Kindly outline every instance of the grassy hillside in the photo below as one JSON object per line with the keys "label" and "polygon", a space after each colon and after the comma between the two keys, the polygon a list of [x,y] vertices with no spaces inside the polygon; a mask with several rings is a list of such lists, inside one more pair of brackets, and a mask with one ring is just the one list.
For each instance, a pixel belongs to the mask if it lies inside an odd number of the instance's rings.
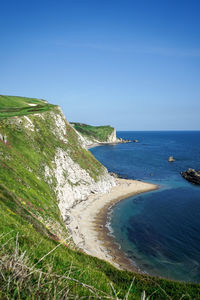
{"label": "grassy hillside", "polygon": [[[7,138],[0,140],[0,266],[0,299],[140,299],[142,291],[146,291],[146,295],[153,299],[200,299],[200,285],[181,283],[147,276],[124,271],[119,271],[108,263],[79,252],[75,247],[61,217],[56,200],[55,183],[47,184],[44,177],[44,166],[54,167],[53,160],[57,146],[67,151],[72,159],[77,162],[97,181],[102,172],[102,166],[89,152],[81,148],[76,133],[66,121],[66,138],[68,142],[64,143],[54,132],[55,123],[52,117],[52,113],[59,114],[59,109],[55,106],[43,103],[44,109],[40,116],[33,114],[29,114],[29,122],[26,117],[12,117],[0,119],[0,134]],[[7,110],[13,107],[18,108],[23,108],[25,103],[34,103],[34,99],[10,97],[1,97],[0,106]]]}
{"label": "grassy hillside", "polygon": [[85,124],[79,123],[73,123],[75,122],[71,123],[77,131],[81,133],[84,136],[91,139],[91,140],[95,139],[101,142],[105,142],[113,131],[114,129],[114,128],[108,125],[109,126],[93,126]]}
{"label": "grassy hillside", "polygon": [[17,116],[21,116],[36,113],[45,111],[50,110],[53,106],[53,105],[46,102],[47,101],[31,98],[20,97],[14,96],[6,96],[0,95],[0,120],[8,117]]}

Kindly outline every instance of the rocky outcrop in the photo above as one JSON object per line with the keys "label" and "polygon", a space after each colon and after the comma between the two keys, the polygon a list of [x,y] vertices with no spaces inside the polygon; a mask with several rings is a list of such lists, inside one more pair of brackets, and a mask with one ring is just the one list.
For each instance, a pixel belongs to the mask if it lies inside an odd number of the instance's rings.
{"label": "rocky outcrop", "polygon": [[173,156],[171,156],[168,158],[168,162],[174,162],[175,160]]}
{"label": "rocky outcrop", "polygon": [[70,215],[69,211],[73,206],[82,201],[86,201],[88,196],[92,194],[103,193],[109,192],[112,186],[115,186],[115,181],[113,177],[109,175],[106,169],[104,171],[97,182],[92,178],[86,170],[82,169],[78,163],[74,162],[68,154],[68,153],[59,148],[58,147],[54,162],[55,166],[51,172],[47,172],[46,175],[47,180],[51,179],[53,176],[56,180],[56,188],[55,188],[58,200],[58,205],[64,220],[65,221],[69,220]]}
{"label": "rocky outcrop", "polygon": [[130,143],[131,141],[132,140],[127,140],[120,138],[116,140],[118,141],[115,143]]}
{"label": "rocky outcrop", "polygon": [[6,144],[7,142],[7,136],[0,133],[0,140]]}
{"label": "rocky outcrop", "polygon": [[111,133],[106,142],[110,143],[114,143],[118,141],[117,137],[116,136],[116,131],[115,127],[112,133]]}
{"label": "rocky outcrop", "polygon": [[117,138],[116,133],[116,129],[114,128],[112,133],[110,135],[105,142],[105,143],[109,143],[113,144],[117,143],[115,144],[120,143],[128,143],[132,141],[130,140],[126,140],[121,138]]}
{"label": "rocky outcrop", "polygon": [[[45,166],[45,179],[51,186],[54,181],[55,185],[55,192],[57,196],[58,204],[62,217],[66,223],[70,223],[70,209],[78,203],[82,201],[86,201],[89,195],[100,193],[108,193],[112,187],[116,185],[115,180],[108,172],[106,168],[101,164],[101,173],[95,181],[86,169],[82,168],[80,164],[71,157],[71,151],[78,146],[79,150],[83,147],[86,152],[86,148],[90,140],[78,133],[66,120],[59,107],[59,113],[51,112],[51,117],[54,121],[55,126],[53,132],[65,144],[69,143],[66,136],[67,131],[72,130],[77,139],[77,145],[71,145],[72,149],[67,151],[62,144],[57,148],[54,160],[50,164]],[[110,139],[110,140],[114,140],[116,133],[116,131]]]}
{"label": "rocky outcrop", "polygon": [[197,171],[193,169],[189,168],[187,171],[183,172],[181,172],[181,174],[183,177],[184,178],[188,181],[194,184],[200,185],[200,171]]}

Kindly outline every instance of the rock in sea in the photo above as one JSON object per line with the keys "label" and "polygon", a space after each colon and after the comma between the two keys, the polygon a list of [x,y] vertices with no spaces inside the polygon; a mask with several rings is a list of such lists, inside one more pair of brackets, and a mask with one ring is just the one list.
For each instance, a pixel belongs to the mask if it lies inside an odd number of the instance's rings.
{"label": "rock in sea", "polygon": [[197,171],[193,169],[189,168],[187,171],[183,172],[181,172],[181,174],[185,179],[194,184],[200,185],[200,170],[198,171]]}
{"label": "rock in sea", "polygon": [[171,156],[168,158],[168,162],[174,162],[175,160],[173,156]]}

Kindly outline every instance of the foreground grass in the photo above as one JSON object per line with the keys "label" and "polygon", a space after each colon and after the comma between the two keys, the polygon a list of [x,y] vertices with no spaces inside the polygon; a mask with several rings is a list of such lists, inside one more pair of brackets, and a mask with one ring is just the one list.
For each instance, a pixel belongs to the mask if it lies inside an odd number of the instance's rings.
{"label": "foreground grass", "polygon": [[85,124],[79,123],[71,123],[77,131],[81,133],[84,136],[91,139],[92,140],[94,139],[99,141],[101,142],[105,142],[111,134],[113,132],[114,128],[110,126],[93,126]]}
{"label": "foreground grass", "polygon": [[[48,184],[45,180],[44,169],[46,165],[50,168],[54,168],[53,160],[58,147],[69,153],[70,157],[84,169],[97,181],[103,170],[102,165],[93,157],[91,153],[81,148],[77,135],[71,126],[66,122],[66,137],[67,143],[63,142],[55,131],[55,122],[52,113],[59,114],[58,108],[54,106],[49,110],[43,112],[41,116],[29,115],[29,122],[25,117],[11,118],[5,118],[0,121],[0,133],[7,138],[0,141],[0,281],[0,299],[140,299],[144,291],[149,299],[200,299],[200,286],[192,283],[182,283],[118,270],[108,263],[82,253],[75,248],[61,217],[56,200],[55,180]],[[16,107],[16,98],[5,99],[10,106]],[[18,106],[24,107],[24,97]]]}
{"label": "foreground grass", "polygon": [[97,259],[86,255],[80,252],[71,250],[67,247],[55,241],[49,239],[45,239],[37,234],[34,230],[28,235],[21,235],[14,230],[6,234],[2,234],[0,238],[1,243],[0,260],[0,296],[4,299],[105,299],[147,299],[140,296],[145,293],[148,299],[199,299],[200,295],[200,290],[198,285],[194,284],[186,284],[133,273],[124,271],[119,271],[106,262]]}

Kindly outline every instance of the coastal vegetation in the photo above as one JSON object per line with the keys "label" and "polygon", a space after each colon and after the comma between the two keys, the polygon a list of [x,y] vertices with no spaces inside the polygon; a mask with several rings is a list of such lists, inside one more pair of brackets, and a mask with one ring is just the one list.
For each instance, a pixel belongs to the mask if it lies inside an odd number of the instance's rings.
{"label": "coastal vegetation", "polygon": [[22,97],[12,96],[8,96],[0,95],[0,120],[4,118],[15,116],[21,116],[49,110],[55,105],[50,104],[44,100],[38,100],[40,99]]}
{"label": "coastal vegetation", "polygon": [[[140,299],[142,294],[146,299],[200,299],[200,288],[199,284],[172,281],[156,277],[119,270],[110,264],[104,261],[81,252],[74,244],[61,215],[58,204],[56,186],[56,179],[52,174],[50,182],[45,176],[45,166],[52,170],[56,167],[54,159],[58,147],[67,153],[72,161],[77,164],[90,175],[96,183],[104,172],[104,168],[93,156],[90,152],[81,147],[78,135],[72,126],[66,121],[62,119],[59,108],[44,101],[35,99],[5,96],[0,96],[0,220],[0,299]],[[59,121],[64,123],[66,131],[60,135],[55,124]],[[103,127],[97,135],[103,140]],[[106,126],[108,132],[104,135],[110,135],[111,127]],[[90,129],[86,126],[85,136]]]}
{"label": "coastal vegetation", "polygon": [[113,133],[114,129],[114,128],[108,125],[106,126],[94,126],[80,123],[74,122],[70,123],[74,126],[74,128],[84,136],[88,138],[97,140],[101,142],[106,142],[110,135]]}

